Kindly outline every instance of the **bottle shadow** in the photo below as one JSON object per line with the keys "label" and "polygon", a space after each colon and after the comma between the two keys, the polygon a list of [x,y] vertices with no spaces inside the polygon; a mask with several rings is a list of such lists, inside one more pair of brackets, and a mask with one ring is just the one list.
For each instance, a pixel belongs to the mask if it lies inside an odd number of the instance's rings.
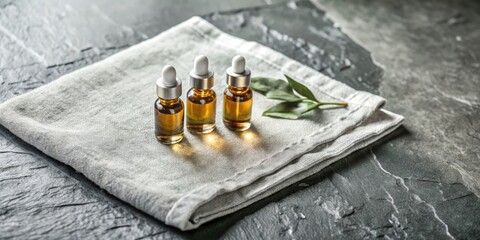
{"label": "bottle shadow", "polygon": [[[196,138],[197,138],[206,146],[210,149],[228,157],[234,155],[232,145],[224,135],[216,129],[208,134],[191,134]],[[254,149],[259,148],[265,150],[269,149],[267,143],[264,141],[256,127],[252,124],[250,128],[247,130],[239,132],[233,132],[235,136],[242,140],[243,143],[247,146]]]}
{"label": "bottle shadow", "polygon": [[170,148],[174,154],[185,159],[191,160],[195,160],[196,157],[196,153],[194,149],[190,143],[187,138],[184,137],[180,143],[177,143],[169,146]]}
{"label": "bottle shadow", "polygon": [[228,156],[232,154],[232,150],[231,146],[223,135],[216,129],[211,132],[206,134],[196,134],[192,133],[193,136],[197,138],[206,146],[210,149],[215,151],[223,155],[224,155]]}
{"label": "bottle shadow", "polygon": [[264,140],[262,136],[259,132],[255,125],[252,123],[251,127],[247,130],[239,132],[235,132],[235,135],[239,138],[248,146],[252,148],[260,148],[264,150],[268,150],[268,145]]}

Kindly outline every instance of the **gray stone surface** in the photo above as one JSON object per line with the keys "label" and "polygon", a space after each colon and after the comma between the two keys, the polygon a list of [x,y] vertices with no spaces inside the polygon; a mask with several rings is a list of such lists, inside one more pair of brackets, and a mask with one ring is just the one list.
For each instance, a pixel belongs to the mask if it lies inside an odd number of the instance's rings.
{"label": "gray stone surface", "polygon": [[[439,169],[446,168],[440,177],[444,181],[461,181],[473,192],[480,196],[480,125],[480,44],[480,2],[464,0],[456,1],[417,1],[411,0],[400,2],[392,0],[382,1],[356,1],[352,3],[345,1],[315,0],[315,3],[325,9],[334,20],[347,34],[372,52],[373,57],[386,69],[379,88],[380,94],[390,100],[389,108],[407,116],[405,125],[416,141],[409,141],[405,147],[415,152],[416,156]],[[461,174],[453,178],[449,174],[449,169]]]}
{"label": "gray stone surface", "polygon": [[[336,1],[318,0],[315,4],[321,5],[349,36],[345,35],[325,14],[308,2],[266,5],[271,2],[239,1],[228,2],[168,1],[66,1],[35,2],[29,1],[0,1],[0,102],[45,84],[64,74],[92,63],[152,36],[198,13],[228,33],[269,46],[355,88],[380,94],[388,99],[387,108],[404,115],[406,119],[405,126],[374,147],[359,152],[335,164],[328,169],[251,206],[190,232],[181,232],[167,226],[106,193],[72,169],[50,158],[17,138],[0,126],[0,239],[66,238],[187,239],[254,239],[383,238],[474,239],[480,237],[480,201],[472,192],[478,193],[479,125],[478,121],[479,107],[479,4],[474,1],[429,1],[400,3],[395,1]],[[373,64],[369,50],[379,63]]]}

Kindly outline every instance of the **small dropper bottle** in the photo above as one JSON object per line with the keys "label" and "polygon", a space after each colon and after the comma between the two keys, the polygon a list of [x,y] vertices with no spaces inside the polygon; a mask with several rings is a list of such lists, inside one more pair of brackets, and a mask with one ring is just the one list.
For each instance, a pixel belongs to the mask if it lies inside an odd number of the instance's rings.
{"label": "small dropper bottle", "polygon": [[228,86],[224,92],[223,123],[229,128],[235,131],[244,131],[250,128],[251,124],[252,100],[252,91],[249,86],[250,84],[250,75],[251,73],[249,69],[245,67],[246,64],[244,56],[237,55],[232,60],[232,66],[225,71],[227,76],[226,81]]}
{"label": "small dropper bottle", "polygon": [[190,84],[192,88],[187,92],[187,128],[192,132],[200,134],[203,134],[211,132],[215,129],[216,103],[216,93],[211,89],[214,85],[214,73],[208,69],[208,60],[206,56],[200,55],[195,58],[194,63],[194,68],[190,73]]}
{"label": "small dropper bottle", "polygon": [[184,105],[180,98],[182,90],[182,83],[176,76],[176,71],[173,66],[167,65],[162,69],[162,77],[156,81],[156,90],[158,97],[154,104],[155,128],[155,135],[158,141],[164,144],[174,144],[179,142],[183,139],[184,125]]}

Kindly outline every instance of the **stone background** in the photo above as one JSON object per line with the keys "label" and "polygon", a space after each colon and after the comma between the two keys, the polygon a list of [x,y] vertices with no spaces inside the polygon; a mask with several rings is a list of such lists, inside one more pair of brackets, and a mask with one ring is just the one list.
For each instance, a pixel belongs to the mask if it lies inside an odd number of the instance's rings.
{"label": "stone background", "polygon": [[248,1],[140,1],[126,0],[117,1],[95,0],[0,1],[0,102],[29,91],[74,70],[93,63],[157,34],[195,15],[200,15],[227,33],[264,44],[355,88],[381,95],[389,100],[385,108],[406,116],[405,125],[386,139],[335,164],[324,171],[238,212],[209,223],[194,231],[182,232],[167,226],[103,191],[75,170],[45,155],[16,137],[0,126],[0,239],[76,238],[175,239],[324,239],[337,238],[346,239],[377,238],[477,239],[480,234],[480,168],[479,164],[480,116],[480,2],[472,0],[403,1],[387,0],[323,0],[288,2],[282,0]]}

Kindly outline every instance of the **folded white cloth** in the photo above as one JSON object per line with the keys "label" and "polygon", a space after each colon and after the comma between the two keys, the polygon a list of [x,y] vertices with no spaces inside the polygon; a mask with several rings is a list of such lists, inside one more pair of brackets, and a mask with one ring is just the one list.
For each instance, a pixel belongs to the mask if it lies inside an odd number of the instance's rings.
{"label": "folded white cloth", "polygon": [[[320,170],[335,161],[383,137],[401,124],[403,117],[380,109],[386,100],[370,93],[355,90],[256,42],[250,42],[225,34],[199,17],[194,17],[148,40],[97,63],[66,75],[51,83],[8,101],[0,105],[0,123],[22,139],[54,158],[69,165],[112,194],[138,208],[171,225],[183,230],[193,229],[206,222],[242,208]],[[345,101],[349,103],[349,107],[331,110],[320,110],[299,120],[275,119],[261,116],[263,111],[279,102],[254,93],[253,126],[251,130],[241,133],[229,131],[223,125],[221,118],[222,95],[225,88],[225,71],[236,53],[245,56],[253,76],[271,76],[281,78],[284,72],[312,88],[318,99],[325,101]],[[193,65],[193,60],[199,53],[209,57],[211,69],[216,70],[216,91],[218,96],[217,131],[210,134],[200,136],[185,132],[186,138],[181,144],[166,146],[157,142],[154,136],[153,102],[156,98],[154,81],[160,76],[162,67],[167,64],[175,66],[185,88],[189,85],[187,76]]]}

